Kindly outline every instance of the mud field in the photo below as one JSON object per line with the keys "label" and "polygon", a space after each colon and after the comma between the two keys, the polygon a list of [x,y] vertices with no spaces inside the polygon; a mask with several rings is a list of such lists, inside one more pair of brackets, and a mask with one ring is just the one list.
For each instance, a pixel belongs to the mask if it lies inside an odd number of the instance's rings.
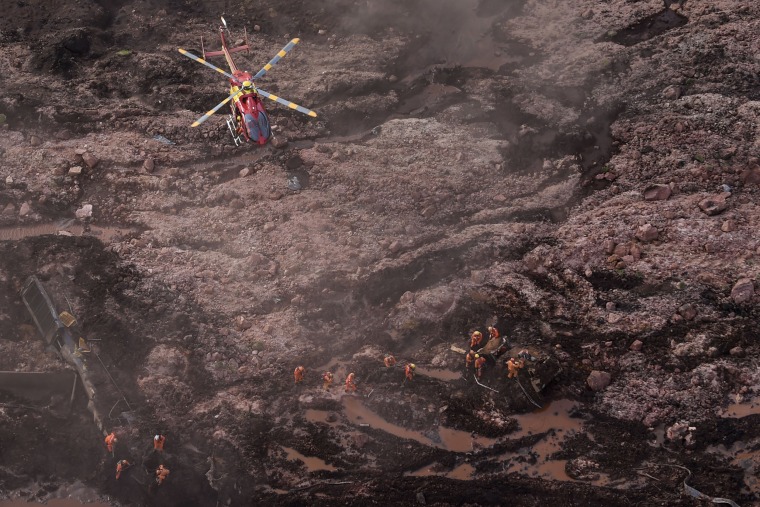
{"label": "mud field", "polygon": [[[41,339],[19,295],[26,278],[35,274],[63,309],[70,311],[128,402],[111,410],[104,425],[120,437],[112,458],[81,391],[71,400],[61,385],[30,395],[0,388],[0,501],[100,501],[111,505],[703,505],[716,496],[743,506],[760,505],[760,284],[760,3],[734,0],[476,0],[180,1],[22,0],[4,3],[0,26],[0,372],[63,372],[69,368]],[[265,147],[233,146],[222,111],[195,130],[189,124],[228,95],[225,78],[176,52],[217,49],[218,16],[223,13],[238,44],[246,27],[252,52],[235,54],[237,66],[255,72],[294,36],[302,42],[257,84],[316,111],[314,120],[267,101],[276,138]],[[470,332],[494,325],[507,337],[512,353],[526,347],[541,360],[530,364],[543,389],[533,390],[527,367],[510,380],[503,359],[488,358],[480,384],[464,366]],[[118,458],[136,463],[117,482],[113,472]],[[172,472],[159,488],[151,477],[160,462]],[[342,382],[355,371],[359,391],[346,396]],[[152,435],[167,435],[164,454],[152,451]],[[405,361],[418,364],[415,380],[404,382]],[[337,381],[324,391],[320,375],[329,369]],[[295,386],[293,369],[305,365],[305,381]],[[390,352],[400,361],[387,370],[381,360]]]}

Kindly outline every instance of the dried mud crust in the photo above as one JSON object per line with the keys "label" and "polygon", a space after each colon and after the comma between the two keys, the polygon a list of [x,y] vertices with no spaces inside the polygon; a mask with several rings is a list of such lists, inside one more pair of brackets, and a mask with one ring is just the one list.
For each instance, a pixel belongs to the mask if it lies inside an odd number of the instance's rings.
{"label": "dried mud crust", "polygon": [[[757,7],[728,1],[526,1],[316,2],[124,2],[14,2],[0,21],[0,130],[0,226],[28,231],[41,224],[63,230],[70,219],[88,224],[79,237],[11,235],[0,243],[0,370],[55,371],[66,368],[39,341],[17,291],[31,273],[71,307],[135,410],[135,420],[109,420],[120,435],[120,455],[139,463],[118,483],[80,396],[66,419],[57,406],[26,408],[22,399],[0,398],[0,493],[40,499],[55,495],[56,486],[80,480],[123,505],[390,504],[544,505],[697,504],[682,493],[686,466],[698,491],[744,503],[759,500],[749,481],[753,470],[721,448],[757,452],[756,414],[736,419],[721,416],[721,406],[757,396],[758,314],[759,145]],[[540,452],[562,427],[516,438],[518,416],[535,408],[499,364],[488,363],[483,380],[496,394],[465,378],[444,380],[421,374],[405,385],[401,370],[381,367],[385,352],[432,369],[464,373],[463,358],[449,346],[465,347],[469,332],[494,323],[514,346],[529,346],[562,367],[534,403],[575,400],[582,430],[563,439],[547,458],[561,470],[538,479],[507,470],[509,458],[538,471]],[[245,25],[253,49],[238,64],[254,72],[293,36],[303,41],[258,84],[319,112],[316,121],[271,106],[277,141],[264,148],[233,148],[221,117],[192,130],[187,125],[224,97],[224,80],[175,52],[178,46],[199,54],[201,35],[208,50],[221,12],[236,33]],[[165,461],[173,473],[161,488],[148,487],[158,457],[148,447],[155,431],[168,435]],[[442,427],[498,441],[466,452],[447,450]],[[358,408],[343,399],[343,380],[350,371],[359,377]],[[592,372],[609,373],[609,385],[593,392],[586,381]],[[689,438],[658,436],[680,426],[696,428]],[[336,384],[326,393],[319,377],[327,369],[336,373]],[[466,482],[444,476],[465,465],[473,470]],[[307,366],[305,385],[293,386],[293,368]]]}

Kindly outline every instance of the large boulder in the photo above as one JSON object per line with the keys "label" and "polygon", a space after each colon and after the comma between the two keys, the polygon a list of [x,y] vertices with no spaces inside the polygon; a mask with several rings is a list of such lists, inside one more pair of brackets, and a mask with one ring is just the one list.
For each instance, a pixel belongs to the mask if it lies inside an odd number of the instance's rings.
{"label": "large boulder", "polygon": [[604,390],[611,382],[611,375],[605,371],[593,370],[589,375],[586,381],[588,385],[593,391],[598,392]]}
{"label": "large boulder", "polygon": [[740,278],[735,284],[731,292],[731,298],[737,303],[741,303],[749,301],[754,295],[755,290],[753,281],[748,278]]}

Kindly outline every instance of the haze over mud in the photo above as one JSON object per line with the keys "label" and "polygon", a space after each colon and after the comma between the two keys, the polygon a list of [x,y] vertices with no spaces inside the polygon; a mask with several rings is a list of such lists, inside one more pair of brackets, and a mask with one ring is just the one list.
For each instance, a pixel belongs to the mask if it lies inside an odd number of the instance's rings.
{"label": "haze over mud", "polygon": [[[26,1],[4,5],[0,36],[0,501],[96,501],[116,505],[504,505],[700,505],[712,497],[750,506],[760,501],[759,356],[760,104],[760,6],[729,0],[348,1]],[[225,16],[234,46],[249,41],[250,52],[234,53],[237,66],[254,73],[294,37],[301,42],[256,84],[319,113],[313,119],[267,101],[275,138],[265,147],[234,146],[225,122],[226,106],[197,129],[189,125],[230,93],[225,77],[177,53],[217,50],[219,15]],[[104,430],[119,435],[113,456],[106,451],[94,406],[73,378],[72,367],[45,344],[21,297],[30,275],[38,278],[58,312],[70,312],[90,348],[89,367],[111,376],[97,387],[122,397],[102,410]],[[504,355],[488,357],[479,383],[464,363],[471,332],[492,326],[508,338]],[[510,380],[504,360],[524,349],[534,357]],[[159,463],[172,471],[162,486],[153,481]],[[346,395],[343,381],[354,371],[358,392]],[[114,468],[121,458],[134,463],[117,481]],[[167,436],[164,453],[152,451],[156,432]],[[408,361],[418,366],[411,382],[403,377]],[[303,383],[293,383],[297,365],[307,368]],[[382,366],[386,353],[399,359],[394,369]],[[336,378],[329,390],[322,385],[325,370]]]}

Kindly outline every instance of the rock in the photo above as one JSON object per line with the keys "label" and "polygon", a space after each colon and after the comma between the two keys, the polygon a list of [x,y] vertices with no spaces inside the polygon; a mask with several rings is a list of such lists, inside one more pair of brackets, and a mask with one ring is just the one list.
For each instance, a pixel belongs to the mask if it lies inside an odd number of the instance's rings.
{"label": "rock", "polygon": [[598,392],[604,390],[611,382],[611,375],[605,371],[593,370],[589,375],[586,381],[588,385],[593,391]]}
{"label": "rock", "polygon": [[611,324],[615,324],[622,320],[623,316],[622,314],[618,313],[610,312],[612,313],[609,313],[607,318],[607,322]]}
{"label": "rock", "polygon": [[627,244],[621,243],[616,245],[612,253],[617,256],[621,258],[629,254],[629,247]]}
{"label": "rock", "polygon": [[99,163],[99,159],[92,154],[88,152],[85,152],[82,156],[82,158],[85,164],[91,169],[95,168],[98,164]]}
{"label": "rock", "polygon": [[686,320],[692,320],[697,316],[697,311],[693,304],[687,303],[678,308],[678,313]]}
{"label": "rock", "polygon": [[37,136],[36,135],[32,135],[31,137],[30,135],[30,145],[33,146],[40,146],[42,143],[41,139]]}
{"label": "rock", "polygon": [[277,191],[273,191],[268,194],[268,199],[276,201],[280,199],[285,195],[281,192]]}
{"label": "rock", "polygon": [[15,207],[12,203],[8,203],[4,208],[2,212],[2,215],[10,216],[11,215],[15,215]]}
{"label": "rock", "polygon": [[325,35],[327,32],[328,31],[324,29],[320,29],[319,31],[318,29],[318,35]]}
{"label": "rock", "polygon": [[416,498],[417,502],[424,505],[426,502],[424,494],[421,492],[419,492],[416,494]]}
{"label": "rock", "polygon": [[7,176],[5,181],[6,185],[12,185],[14,182],[14,180],[12,176],[10,175],[8,176]]}
{"label": "rock", "polygon": [[736,230],[736,222],[733,220],[725,220],[721,226],[721,231],[726,232],[732,232]]}
{"label": "rock", "polygon": [[256,32],[260,32],[261,30],[261,26],[257,24],[256,23],[253,27],[253,30]]}
{"label": "rock", "polygon": [[594,15],[594,11],[593,10],[589,8],[590,9],[586,9],[581,15],[582,18],[586,20],[592,19]]}
{"label": "rock", "polygon": [[635,243],[631,245],[630,252],[630,256],[634,259],[632,260],[636,261],[640,260],[641,256],[642,253],[641,248],[638,244]]}
{"label": "rock", "polygon": [[752,184],[760,185],[760,167],[753,167],[755,168],[745,170],[741,174],[739,178],[743,185]]}
{"label": "rock", "polygon": [[731,297],[735,303],[741,303],[749,301],[754,295],[755,290],[753,281],[749,278],[742,278],[737,281],[731,291]]}
{"label": "rock", "polygon": [[398,81],[398,77],[395,75],[390,75],[388,78],[389,83],[395,83]]}
{"label": "rock", "polygon": [[639,352],[642,350],[643,346],[643,342],[639,340],[635,340],[630,346],[629,349],[635,352]]}
{"label": "rock", "polygon": [[79,219],[87,218],[92,216],[93,208],[94,207],[90,204],[84,204],[81,208],[75,211],[75,216]]}
{"label": "rock", "polygon": [[726,199],[730,194],[726,192],[702,199],[698,204],[699,208],[706,214],[709,216],[714,216],[726,210],[728,206]]}
{"label": "rock", "polygon": [[648,223],[643,225],[638,228],[636,234],[636,238],[643,242],[649,242],[658,239],[659,235],[659,231],[655,227]]}
{"label": "rock", "polygon": [[671,100],[669,101],[677,100],[681,95],[681,88],[677,85],[673,85],[664,89],[662,93],[662,97],[666,100]]}
{"label": "rock", "polygon": [[410,291],[406,291],[400,298],[400,303],[405,304],[407,304],[413,302],[415,298],[414,294]]}
{"label": "rock", "polygon": [[155,168],[155,163],[153,159],[151,158],[146,158],[142,166],[142,169],[147,173],[152,173]]}
{"label": "rock", "polygon": [[613,302],[607,302],[605,306],[605,308],[609,311],[614,311],[616,308],[616,304]]}
{"label": "rock", "polygon": [[643,194],[645,200],[650,201],[663,200],[667,200],[671,195],[672,191],[669,185],[657,184],[648,186],[644,191]]}
{"label": "rock", "polygon": [[739,346],[737,346],[730,349],[729,354],[734,357],[740,357],[738,358],[744,357],[745,353],[743,348]]}
{"label": "rock", "polygon": [[31,210],[31,208],[29,204],[25,202],[20,206],[19,213],[20,216],[24,216],[28,215]]}
{"label": "rock", "polygon": [[81,175],[84,169],[80,166],[73,166],[69,168],[68,173],[69,175],[76,176]]}
{"label": "rock", "polygon": [[607,239],[603,241],[602,246],[606,254],[608,255],[612,254],[614,250],[616,245],[614,241],[611,239]]}
{"label": "rock", "polygon": [[268,222],[264,224],[263,229],[264,232],[269,232],[273,231],[276,227],[275,223],[271,222]]}
{"label": "rock", "polygon": [[283,149],[288,146],[288,142],[287,139],[281,138],[274,136],[273,135],[271,142],[271,144],[274,148],[279,149]]}
{"label": "rock", "polygon": [[402,246],[400,242],[401,241],[395,240],[388,247],[391,253],[395,254],[402,250]]}
{"label": "rock", "polygon": [[364,433],[357,433],[353,435],[353,439],[354,443],[357,448],[362,449],[370,440],[369,436]]}
{"label": "rock", "polygon": [[250,168],[246,167],[239,171],[239,175],[242,179],[250,174]]}

